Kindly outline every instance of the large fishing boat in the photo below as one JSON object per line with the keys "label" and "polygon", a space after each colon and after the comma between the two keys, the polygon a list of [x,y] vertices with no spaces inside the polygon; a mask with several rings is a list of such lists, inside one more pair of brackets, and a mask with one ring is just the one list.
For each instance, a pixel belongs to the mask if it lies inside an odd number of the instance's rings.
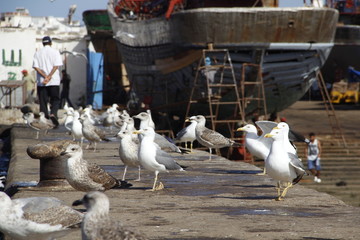
{"label": "large fishing boat", "polygon": [[[268,112],[276,112],[284,109],[302,97],[316,79],[317,72],[324,64],[332,48],[338,16],[336,9],[321,7],[279,8],[277,1],[258,1],[204,0],[200,1],[164,0],[155,1],[143,0],[126,0],[116,1],[110,0],[108,4],[108,12],[114,35],[128,75],[137,98],[154,108],[164,106],[172,106],[166,110],[184,110],[190,94],[202,49],[206,49],[209,44],[216,49],[227,49],[230,54],[237,82],[240,81],[243,63],[253,63],[261,66],[265,89]],[[224,75],[229,82],[232,77]]]}
{"label": "large fishing boat", "polygon": [[349,68],[353,68],[359,71],[360,69],[360,63],[358,60],[360,53],[360,0],[352,0],[348,1],[340,0],[328,0],[329,7],[339,10],[339,18],[334,41],[334,45],[326,63],[322,70],[325,80],[331,83],[340,81],[340,80],[348,78],[349,74]]}

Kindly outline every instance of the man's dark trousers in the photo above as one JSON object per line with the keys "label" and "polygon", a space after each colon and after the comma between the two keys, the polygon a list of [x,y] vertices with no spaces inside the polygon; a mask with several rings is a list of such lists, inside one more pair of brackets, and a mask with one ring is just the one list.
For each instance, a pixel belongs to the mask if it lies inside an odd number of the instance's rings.
{"label": "man's dark trousers", "polygon": [[46,118],[49,118],[48,107],[47,109],[47,104],[50,99],[50,104],[51,114],[55,116],[57,119],[57,113],[60,106],[60,98],[59,94],[60,88],[59,86],[38,86],[37,88],[40,107],[40,112],[44,112]]}

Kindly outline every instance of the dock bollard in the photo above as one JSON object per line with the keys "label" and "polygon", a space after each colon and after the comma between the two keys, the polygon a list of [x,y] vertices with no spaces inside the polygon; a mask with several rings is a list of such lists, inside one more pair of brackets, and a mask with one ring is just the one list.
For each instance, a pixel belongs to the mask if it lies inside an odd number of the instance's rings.
{"label": "dock bollard", "polygon": [[52,188],[52,187],[64,189],[65,188],[72,188],[67,181],[65,175],[66,158],[65,158],[59,154],[64,151],[69,144],[73,144],[75,142],[68,140],[60,140],[46,143],[42,143],[30,146],[29,145],[27,149],[27,153],[31,158],[40,160],[40,180],[36,187],[47,187]]}

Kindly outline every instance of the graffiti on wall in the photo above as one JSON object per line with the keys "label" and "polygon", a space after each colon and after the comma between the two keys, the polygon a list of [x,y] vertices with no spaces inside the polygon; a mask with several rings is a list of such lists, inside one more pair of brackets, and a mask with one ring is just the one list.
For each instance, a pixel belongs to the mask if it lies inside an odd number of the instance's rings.
{"label": "graffiti on wall", "polygon": [[22,51],[23,50],[19,49],[18,54],[18,61],[15,61],[15,53],[13,49],[11,50],[10,59],[11,60],[7,60],[6,58],[5,49],[2,49],[2,65],[7,66],[21,66],[22,64]]}

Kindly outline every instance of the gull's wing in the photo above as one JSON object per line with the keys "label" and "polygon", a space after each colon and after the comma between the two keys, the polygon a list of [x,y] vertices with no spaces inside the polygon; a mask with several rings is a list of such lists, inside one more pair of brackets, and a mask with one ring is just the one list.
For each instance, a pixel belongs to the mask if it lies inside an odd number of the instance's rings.
{"label": "gull's wing", "polygon": [[216,145],[230,145],[231,143],[231,141],[229,139],[225,137],[221,134],[217,132],[207,128],[204,128],[204,129],[201,134],[201,136],[200,136],[203,141],[208,142],[211,144],[212,142],[216,141]]}
{"label": "gull's wing", "polygon": [[176,141],[178,141],[185,135],[187,131],[187,127],[186,127],[182,129],[176,134],[175,142]]}
{"label": "gull's wing", "polygon": [[15,199],[12,201],[16,204],[21,207],[24,212],[33,213],[38,213],[50,208],[55,207],[62,205],[62,203],[59,199],[52,197],[31,197],[27,198]]}
{"label": "gull's wing", "polygon": [[23,218],[37,223],[41,223],[48,224],[54,226],[60,224],[64,227],[69,227],[82,222],[83,214],[63,204],[63,202],[56,198],[52,197],[31,197],[29,198],[22,198],[13,200],[13,203],[18,206],[23,210]]}
{"label": "gull's wing", "polygon": [[163,165],[165,166],[167,170],[181,170],[182,168],[172,157],[171,155],[158,148],[156,150],[156,154],[155,158],[158,163]]}
{"label": "gull's wing", "polygon": [[305,168],[303,164],[299,158],[294,154],[290,153],[288,153],[290,160],[289,164],[293,167],[294,167],[295,171],[297,175],[297,177],[293,180],[293,184],[294,184],[298,183],[306,172]]}
{"label": "gull's wing", "polygon": [[174,144],[170,142],[164,137],[159,134],[155,133],[155,137],[154,142],[158,144],[161,148],[168,148],[175,152],[181,153],[181,150]]}
{"label": "gull's wing", "polygon": [[311,142],[301,134],[294,131],[290,129],[289,134],[289,140],[293,142],[304,142],[308,144]]}
{"label": "gull's wing", "polygon": [[258,141],[262,143],[264,145],[270,150],[273,140],[272,138],[264,138],[265,134],[270,133],[273,128],[277,126],[277,123],[272,121],[257,121],[256,124],[261,130],[262,132],[261,136],[258,139]]}
{"label": "gull's wing", "polygon": [[118,180],[108,173],[102,168],[96,164],[94,163],[90,163],[86,164],[88,165],[89,176],[93,181],[97,183],[102,184],[105,189],[109,189],[115,186],[119,185],[119,184]]}
{"label": "gull's wing", "polygon": [[264,134],[270,133],[272,129],[278,125],[276,122],[270,121],[257,121],[255,122],[257,126],[261,129],[262,133],[262,135],[260,136],[266,135]]}

